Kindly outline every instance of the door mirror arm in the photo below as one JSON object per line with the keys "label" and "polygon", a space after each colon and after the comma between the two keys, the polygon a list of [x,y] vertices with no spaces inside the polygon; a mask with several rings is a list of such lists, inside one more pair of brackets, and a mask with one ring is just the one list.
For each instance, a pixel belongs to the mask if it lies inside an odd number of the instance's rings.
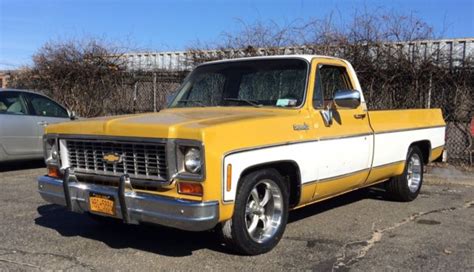
{"label": "door mirror arm", "polygon": [[333,121],[333,111],[332,106],[333,102],[331,102],[325,107],[327,108],[320,111],[320,112],[322,116],[325,126],[328,127],[332,125]]}

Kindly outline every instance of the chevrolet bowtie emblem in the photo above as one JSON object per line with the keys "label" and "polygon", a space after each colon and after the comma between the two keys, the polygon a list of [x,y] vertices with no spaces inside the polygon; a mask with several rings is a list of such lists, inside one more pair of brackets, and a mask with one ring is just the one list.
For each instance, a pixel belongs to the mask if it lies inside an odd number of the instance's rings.
{"label": "chevrolet bowtie emblem", "polygon": [[120,163],[122,160],[122,156],[116,153],[108,153],[103,156],[103,160],[108,164],[113,164]]}

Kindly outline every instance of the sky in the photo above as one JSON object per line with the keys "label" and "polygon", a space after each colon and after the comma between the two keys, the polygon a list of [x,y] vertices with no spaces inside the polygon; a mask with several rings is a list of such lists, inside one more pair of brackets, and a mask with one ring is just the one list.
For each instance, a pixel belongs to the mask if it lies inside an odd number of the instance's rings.
{"label": "sky", "polygon": [[474,0],[388,0],[384,1],[366,0],[341,0],[337,1],[325,0],[255,0],[251,1],[243,0],[204,0],[200,1],[182,0],[166,1],[134,0],[0,0],[0,70],[11,69],[30,64],[32,55],[44,44],[49,41],[98,37],[142,50],[170,51],[177,50],[184,50],[195,41],[211,42],[218,40],[222,32],[230,32],[239,30],[239,20],[251,23],[257,20],[264,21],[271,20],[281,24],[291,23],[299,18],[323,18],[332,12],[337,14],[342,21],[349,19],[357,10],[381,8],[403,14],[413,13],[434,27],[435,31],[442,32],[444,38],[459,38],[474,37]]}

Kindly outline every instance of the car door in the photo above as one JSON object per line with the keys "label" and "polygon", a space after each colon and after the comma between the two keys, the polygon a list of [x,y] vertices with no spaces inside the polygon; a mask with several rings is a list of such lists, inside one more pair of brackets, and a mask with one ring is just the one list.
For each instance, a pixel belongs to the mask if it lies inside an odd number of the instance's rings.
{"label": "car door", "polygon": [[35,121],[28,109],[26,100],[22,96],[20,92],[10,91],[0,91],[0,148],[2,148],[6,154],[8,159],[41,157],[42,153],[37,151],[36,126]]}
{"label": "car door", "polygon": [[40,95],[32,93],[24,93],[25,97],[32,112],[35,126],[36,148],[37,150],[42,151],[43,147],[42,136],[43,138],[45,127],[50,124],[68,121],[71,121],[67,110],[66,109],[47,97]]}
{"label": "car door", "polygon": [[[313,63],[313,67],[316,72],[314,85],[313,96],[312,118],[314,122],[316,137],[319,143],[316,164],[318,168],[318,179],[314,198],[323,198],[343,192],[361,186],[366,180],[370,170],[372,156],[373,140],[372,130],[369,123],[365,102],[354,108],[346,108],[334,105],[333,100],[335,92],[339,90],[352,90],[360,92],[362,90],[354,90],[356,86],[355,76],[353,72],[349,73],[349,68],[343,61],[328,59]],[[332,111],[332,124],[325,123],[324,112]]]}

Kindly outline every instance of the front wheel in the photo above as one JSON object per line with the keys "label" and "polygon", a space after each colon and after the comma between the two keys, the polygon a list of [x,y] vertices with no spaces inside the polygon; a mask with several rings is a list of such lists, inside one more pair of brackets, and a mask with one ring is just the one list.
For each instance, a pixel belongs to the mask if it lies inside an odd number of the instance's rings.
{"label": "front wheel", "polygon": [[240,184],[237,193],[235,204],[233,217],[229,220],[222,224],[221,233],[227,245],[240,253],[248,255],[258,255],[269,251],[277,245],[283,234],[286,226],[288,215],[288,188],[282,176],[275,169],[264,169],[250,173],[240,180]]}
{"label": "front wheel", "polygon": [[399,176],[391,178],[386,184],[386,188],[390,198],[400,201],[411,201],[415,199],[418,195],[420,191],[422,185],[423,179],[423,159],[422,154],[419,148],[415,146],[409,148],[406,161],[404,172]]}

